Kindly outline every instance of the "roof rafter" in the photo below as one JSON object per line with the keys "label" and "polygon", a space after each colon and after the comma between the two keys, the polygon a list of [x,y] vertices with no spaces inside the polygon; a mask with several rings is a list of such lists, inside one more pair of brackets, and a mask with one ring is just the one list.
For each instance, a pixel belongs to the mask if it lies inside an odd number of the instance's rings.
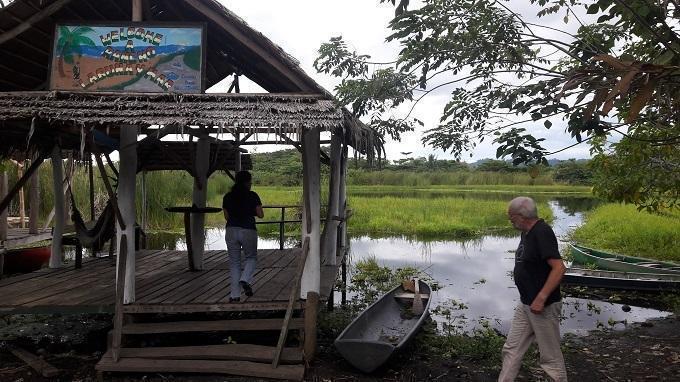
{"label": "roof rafter", "polygon": [[52,4],[35,14],[22,23],[18,25],[14,28],[4,33],[0,34],[0,45],[24,32],[29,29],[37,22],[46,17],[51,15],[59,10],[73,0],[57,0]]}

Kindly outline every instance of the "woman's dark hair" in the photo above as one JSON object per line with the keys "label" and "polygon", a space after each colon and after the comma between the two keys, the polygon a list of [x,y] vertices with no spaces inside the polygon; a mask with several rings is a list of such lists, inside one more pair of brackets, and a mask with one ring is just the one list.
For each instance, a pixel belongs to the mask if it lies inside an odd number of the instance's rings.
{"label": "woman's dark hair", "polygon": [[248,186],[252,180],[252,176],[250,172],[244,170],[236,173],[235,178],[235,182],[231,190],[234,193],[244,193],[250,190]]}

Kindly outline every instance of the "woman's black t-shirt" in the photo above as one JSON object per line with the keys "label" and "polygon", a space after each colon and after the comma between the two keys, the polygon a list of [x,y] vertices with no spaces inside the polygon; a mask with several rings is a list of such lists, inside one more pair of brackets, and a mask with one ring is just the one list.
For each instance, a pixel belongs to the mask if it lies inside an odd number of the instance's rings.
{"label": "woman's black t-shirt", "polygon": [[228,215],[227,226],[238,227],[256,230],[255,220],[256,212],[256,207],[262,205],[261,201],[257,193],[249,191],[246,193],[240,193],[230,192],[224,195],[222,208],[227,210]]}
{"label": "woman's black t-shirt", "polygon": [[[521,240],[515,254],[514,279],[516,285],[519,291],[521,302],[526,305],[530,305],[543,287],[552,268],[550,266],[547,261],[549,259],[561,259],[559,251],[556,237],[551,227],[541,219],[533,227],[530,231],[521,235]],[[560,289],[559,285],[550,295],[546,301],[546,306],[561,299]]]}

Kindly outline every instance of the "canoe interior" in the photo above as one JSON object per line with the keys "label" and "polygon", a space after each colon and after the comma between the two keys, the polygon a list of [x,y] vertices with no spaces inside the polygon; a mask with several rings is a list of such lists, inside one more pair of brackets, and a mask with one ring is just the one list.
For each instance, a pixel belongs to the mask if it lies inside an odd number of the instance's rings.
{"label": "canoe interior", "polygon": [[423,299],[424,312],[419,315],[414,315],[412,311],[413,298],[397,298],[398,294],[409,293],[399,286],[387,293],[361,313],[336,339],[335,345],[343,357],[356,367],[365,372],[371,372],[384,363],[392,353],[402,347],[410,341],[429,314],[431,288],[426,283],[419,281],[421,295],[429,297]]}

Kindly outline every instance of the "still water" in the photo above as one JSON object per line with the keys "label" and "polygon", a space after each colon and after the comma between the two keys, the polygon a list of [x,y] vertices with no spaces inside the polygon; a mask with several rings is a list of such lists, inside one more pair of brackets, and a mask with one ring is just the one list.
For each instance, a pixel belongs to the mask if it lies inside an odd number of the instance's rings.
{"label": "still water", "polygon": [[[466,241],[422,241],[399,237],[387,238],[355,237],[351,239],[351,247],[349,272],[351,276],[353,262],[368,258],[375,258],[380,265],[394,268],[413,267],[423,271],[439,284],[440,289],[433,293],[431,309],[439,305],[465,307],[454,310],[452,324],[464,331],[472,331],[485,321],[503,333],[507,333],[519,296],[511,276],[514,263],[514,251],[519,240],[519,234],[513,237],[486,236],[476,240]],[[623,329],[625,324],[668,316],[669,312],[630,305],[630,311],[624,313],[622,304],[593,299],[566,297],[563,301],[563,318],[561,328],[563,333],[582,333],[600,327]],[[594,206],[597,202],[590,198],[553,198],[548,202],[555,218],[552,224],[564,254],[568,232],[583,222],[583,213]],[[187,249],[184,239],[174,234],[157,234],[150,237],[152,248]],[[212,228],[207,231],[206,249],[226,249],[223,228]],[[279,247],[278,240],[261,238],[257,246],[262,249]],[[448,319],[434,316],[441,323]],[[286,243],[287,247],[295,243]]]}

